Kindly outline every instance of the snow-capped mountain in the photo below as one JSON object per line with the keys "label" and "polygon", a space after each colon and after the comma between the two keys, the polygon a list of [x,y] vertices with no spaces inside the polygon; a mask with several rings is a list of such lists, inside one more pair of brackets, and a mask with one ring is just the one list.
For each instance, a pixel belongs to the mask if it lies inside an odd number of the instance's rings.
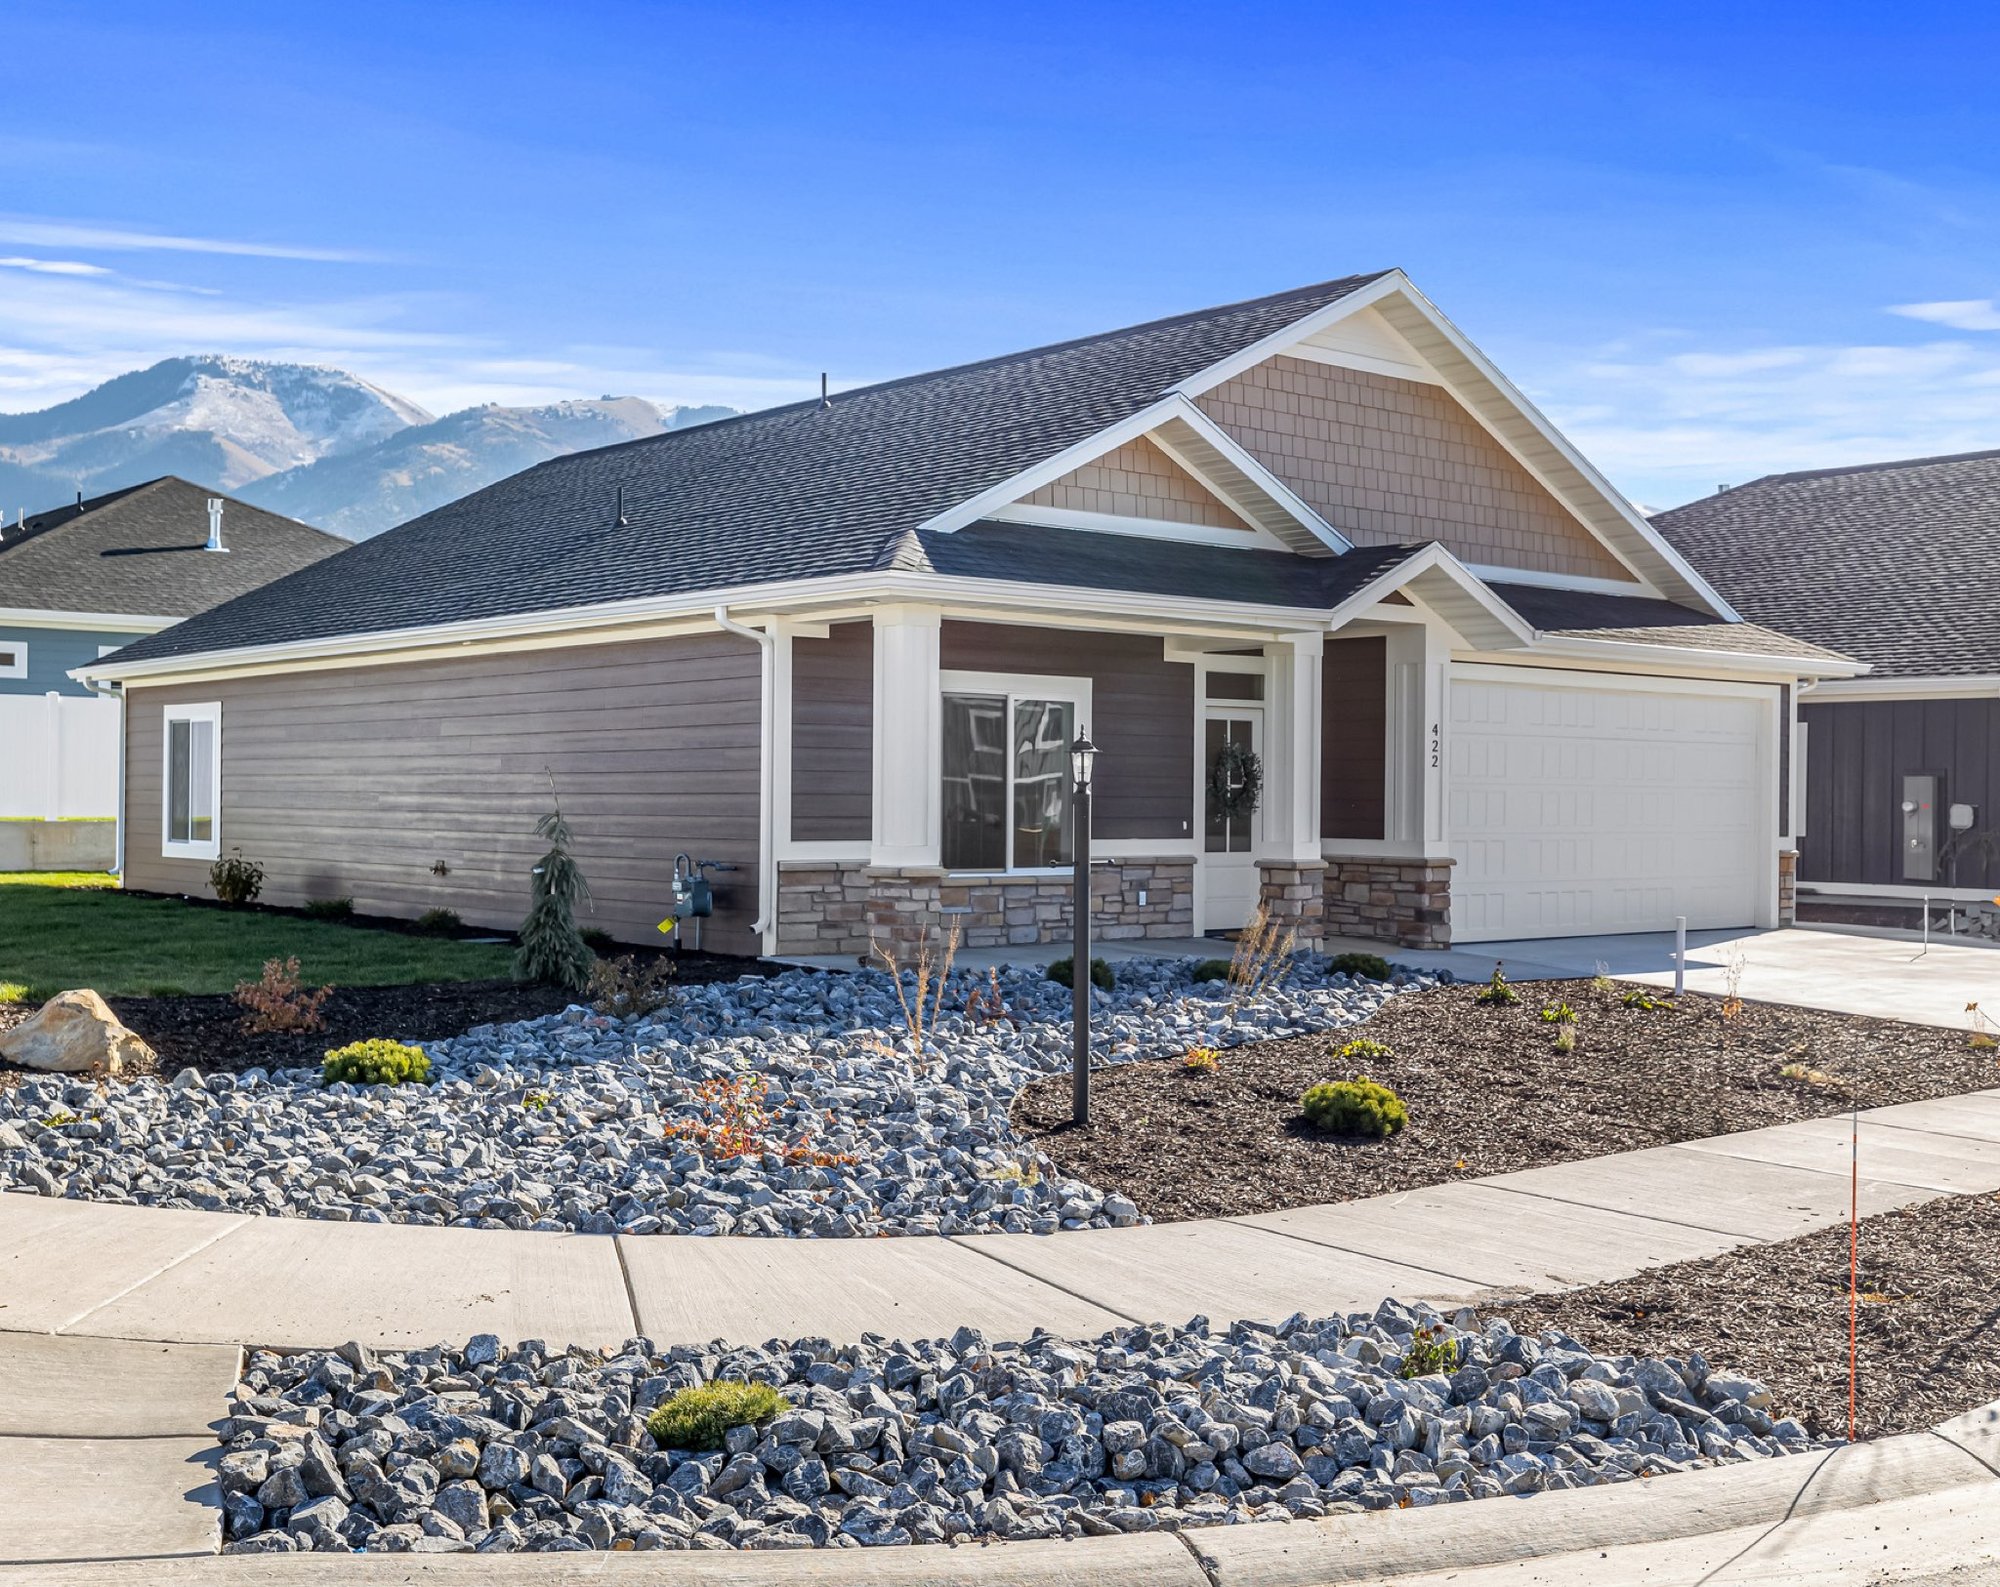
{"label": "snow-capped mountain", "polygon": [[638,397],[566,402],[536,408],[477,407],[438,419],[418,405],[339,369],[219,356],[170,358],[144,370],[121,375],[70,401],[38,412],[0,415],[0,511],[34,510],[169,474],[225,490],[336,533],[362,539],[547,458],[726,416],[734,410],[719,407],[662,409]]}
{"label": "snow-capped mountain", "polygon": [[324,459],[261,480],[239,492],[245,500],[351,538],[362,539],[547,459],[728,416],[735,410],[719,407],[662,409],[642,398],[628,397],[567,401],[540,407],[482,406],[405,429],[367,449]]}

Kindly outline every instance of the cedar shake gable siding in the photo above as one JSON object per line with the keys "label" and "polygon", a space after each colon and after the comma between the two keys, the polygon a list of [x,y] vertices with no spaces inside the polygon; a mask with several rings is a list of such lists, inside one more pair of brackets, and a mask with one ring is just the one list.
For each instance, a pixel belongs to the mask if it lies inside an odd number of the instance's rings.
{"label": "cedar shake gable siding", "polygon": [[1250,532],[1249,526],[1149,439],[1142,435],[1025,497],[1023,505],[1091,512]]}
{"label": "cedar shake gable siding", "polygon": [[940,635],[941,669],[1091,678],[1093,719],[1084,724],[1100,750],[1093,781],[1093,832],[1099,839],[1185,841],[1192,835],[1194,767],[1194,666],[1165,661],[1163,642],[1158,636],[1097,633],[945,620]]}
{"label": "cedar shake gable siding", "polygon": [[738,866],[714,875],[718,911],[704,925],[703,947],[737,954],[761,951],[748,929],[757,912],[761,660],[754,642],[719,634],[128,689],[126,884],[136,889],[208,896],[208,862],[161,857],[162,720],[167,703],[221,702],[221,848],[266,866],[264,901],[281,905],[348,895],[358,912],[411,917],[435,907],[455,909],[467,923],[511,932],[528,910],[531,869],[546,847],[533,828],[549,805],[552,772],[594,902],[578,919],[625,942],[660,945],[676,850]]}
{"label": "cedar shake gable siding", "polygon": [[1465,562],[1565,574],[1630,580],[1630,571],[1459,404],[1441,387],[1278,355],[1201,395],[1197,405],[1356,546],[1436,540]]}

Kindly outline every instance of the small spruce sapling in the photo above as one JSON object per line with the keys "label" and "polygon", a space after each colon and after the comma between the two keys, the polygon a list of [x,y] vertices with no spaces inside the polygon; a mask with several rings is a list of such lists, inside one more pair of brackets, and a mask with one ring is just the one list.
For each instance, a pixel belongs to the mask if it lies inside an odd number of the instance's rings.
{"label": "small spruce sapling", "polygon": [[531,907],[519,931],[520,944],[513,967],[516,980],[549,982],[579,993],[587,989],[596,959],[575,923],[575,906],[590,899],[589,887],[570,851],[575,835],[561,812],[551,775],[550,782],[555,807],[537,821],[536,832],[551,845],[533,871]]}

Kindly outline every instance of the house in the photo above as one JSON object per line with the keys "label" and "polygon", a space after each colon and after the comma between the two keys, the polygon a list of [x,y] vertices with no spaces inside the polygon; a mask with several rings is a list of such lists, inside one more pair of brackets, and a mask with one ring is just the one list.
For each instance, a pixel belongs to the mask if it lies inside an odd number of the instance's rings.
{"label": "house", "polygon": [[336,552],[348,541],[167,475],[149,482],[49,510],[0,526],[0,694],[89,694],[70,672],[120,647]]}
{"label": "house", "polygon": [[0,868],[113,864],[110,832],[56,828],[56,821],[110,820],[117,808],[119,725],[117,704],[98,698],[73,674],[122,646],[332,554],[348,542],[169,476],[29,516],[0,527],[0,746]]}
{"label": "house", "polygon": [[445,906],[482,925],[513,926],[525,911],[536,818],[559,795],[603,930],[655,942],[677,856],[720,864],[705,946],[731,952],[852,953],[950,911],[972,943],[1029,943],[1067,935],[1065,744],[1082,728],[1100,745],[1093,802],[1099,927],[1109,937],[1177,936],[1240,926],[1261,899],[1303,932],[1421,944],[1690,925],[1773,924],[1780,916],[1788,690],[1859,665],[1739,616],[1399,271],[1390,269],[548,461],[80,670],[125,694],[129,883],[192,892],[214,854],[237,849],[267,867],[267,899],[351,896],[358,909],[407,914]]}
{"label": "house", "polygon": [[1658,531],[1748,617],[1869,662],[1866,677],[1818,679],[1799,699],[1800,805],[1795,818],[1801,887],[1831,899],[1917,902],[1923,897],[1989,899],[2000,886],[2000,629],[1994,596],[2000,587],[2000,450],[1769,476],[1698,500],[1654,518]]}

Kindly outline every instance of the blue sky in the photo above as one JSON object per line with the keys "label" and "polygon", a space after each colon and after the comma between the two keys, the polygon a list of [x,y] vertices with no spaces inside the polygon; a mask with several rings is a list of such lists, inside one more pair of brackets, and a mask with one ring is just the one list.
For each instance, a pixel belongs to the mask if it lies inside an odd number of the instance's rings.
{"label": "blue sky", "polygon": [[8,0],[0,33],[12,70],[0,136],[0,409],[38,408],[161,355],[214,350],[338,363],[433,407],[611,393],[752,407],[805,394],[823,368],[845,386],[1388,264],[1401,264],[1632,496],[1658,506],[1776,469],[2000,445],[2000,12],[1974,6],[1215,6],[467,5],[56,5]]}

